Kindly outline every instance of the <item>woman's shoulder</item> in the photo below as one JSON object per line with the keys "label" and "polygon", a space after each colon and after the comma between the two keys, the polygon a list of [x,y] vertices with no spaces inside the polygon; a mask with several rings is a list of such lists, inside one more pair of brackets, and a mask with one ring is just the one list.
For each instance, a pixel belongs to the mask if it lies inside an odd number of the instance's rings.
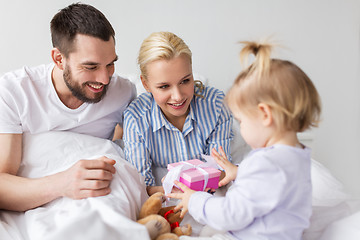
{"label": "woman's shoulder", "polygon": [[203,97],[198,97],[196,98],[200,101],[215,102],[219,101],[223,101],[225,96],[224,92],[214,87],[210,86],[205,86],[201,89],[200,87],[196,87],[195,89],[195,93],[200,96],[202,96]]}
{"label": "woman's shoulder", "polygon": [[[223,118],[229,118],[231,115],[227,109],[224,104],[224,100],[225,94],[220,90],[216,88],[208,86],[205,86],[201,92],[199,88],[196,88],[196,97],[194,97],[194,102],[192,106],[194,110],[194,115],[196,115],[196,118],[200,120],[199,122],[203,122],[205,124],[210,128],[214,128],[219,120]],[[209,124],[212,123],[213,125]]]}
{"label": "woman's shoulder", "polygon": [[140,94],[138,97],[133,100],[127,108],[124,113],[125,117],[130,115],[134,117],[135,118],[140,118],[142,117],[150,111],[151,109],[153,98],[151,93],[147,92]]}
{"label": "woman's shoulder", "polygon": [[195,91],[196,96],[195,99],[195,104],[197,109],[207,112],[214,112],[218,117],[224,108],[224,100],[225,96],[224,92],[216,88],[209,86],[204,86],[203,90],[201,92],[201,89],[197,87]]}

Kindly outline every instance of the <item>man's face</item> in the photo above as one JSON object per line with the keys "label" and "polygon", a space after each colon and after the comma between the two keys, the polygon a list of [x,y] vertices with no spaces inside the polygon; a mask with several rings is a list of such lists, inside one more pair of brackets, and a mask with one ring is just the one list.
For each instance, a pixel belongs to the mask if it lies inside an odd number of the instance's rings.
{"label": "man's face", "polygon": [[[69,65],[66,65],[63,74],[63,76],[65,83],[71,92],[73,96],[80,100],[80,101],[90,103],[96,103],[98,102],[105,96],[108,85],[98,84],[90,82],[84,82],[80,84],[81,81],[73,78],[71,68]],[[93,94],[88,94],[86,89],[89,87],[95,88],[99,88],[99,92],[93,91]]]}
{"label": "man's face", "polygon": [[115,45],[112,37],[108,42],[97,38],[80,34],[75,39],[75,50],[69,54],[69,57],[65,59],[65,65],[63,73],[63,78],[66,85],[74,97],[84,102],[95,103],[100,101],[105,95],[109,83],[114,72],[114,63],[117,59],[115,51]]}

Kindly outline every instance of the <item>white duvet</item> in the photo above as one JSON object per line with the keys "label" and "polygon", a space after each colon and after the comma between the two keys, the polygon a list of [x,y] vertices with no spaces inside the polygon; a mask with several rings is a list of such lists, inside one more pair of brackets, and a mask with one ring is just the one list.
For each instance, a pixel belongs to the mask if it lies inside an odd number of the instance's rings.
{"label": "white duvet", "polygon": [[[55,173],[68,168],[76,161],[83,159],[93,159],[104,155],[117,161],[115,166],[117,171],[111,184],[112,191],[108,196],[78,200],[74,200],[66,198],[60,198],[50,203],[24,213],[9,212],[0,210],[0,240],[69,240],[76,239],[97,240],[102,239],[106,240],[119,239],[149,239],[148,234],[144,226],[137,224],[135,220],[140,208],[147,197],[144,182],[133,167],[128,164],[122,157],[123,152],[119,147],[110,141],[85,135],[68,132],[50,132],[34,135],[24,134],[23,160],[18,174],[25,177],[35,178]],[[360,239],[360,201],[352,198],[344,193],[342,186],[324,166],[312,159],[313,205],[313,211],[310,228],[305,231],[303,240],[327,240]],[[183,222],[192,223],[195,233],[200,232],[202,226],[185,218]]]}
{"label": "white duvet", "polygon": [[110,141],[85,135],[68,132],[48,132],[34,135],[24,134],[23,160],[19,172],[20,176],[35,178],[55,173],[67,169],[80,159],[93,159],[104,155],[115,160],[115,166],[117,170],[111,184],[112,192],[107,196],[77,200],[66,198],[61,198],[38,208],[21,213],[0,211],[0,240],[49,240],[92,239],[96,240],[103,239],[109,240],[116,239],[149,239],[148,234],[145,227],[135,222],[138,211],[147,197],[144,182],[135,169],[122,158],[122,150]]}

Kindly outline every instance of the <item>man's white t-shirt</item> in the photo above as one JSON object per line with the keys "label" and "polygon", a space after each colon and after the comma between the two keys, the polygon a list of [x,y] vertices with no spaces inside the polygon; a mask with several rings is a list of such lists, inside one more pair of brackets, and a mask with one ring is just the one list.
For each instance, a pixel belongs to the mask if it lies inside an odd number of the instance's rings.
{"label": "man's white t-shirt", "polygon": [[102,100],[97,103],[84,103],[76,109],[71,109],[64,105],[59,98],[52,82],[51,74],[55,64],[48,64],[31,68],[27,67],[6,74],[0,78],[0,133],[9,133],[20,134],[25,132],[38,133],[49,131],[70,131],[110,139],[113,135],[114,128],[118,122],[122,125],[123,112],[128,105],[136,96],[136,89],[133,83],[115,74],[112,77],[105,96]]}

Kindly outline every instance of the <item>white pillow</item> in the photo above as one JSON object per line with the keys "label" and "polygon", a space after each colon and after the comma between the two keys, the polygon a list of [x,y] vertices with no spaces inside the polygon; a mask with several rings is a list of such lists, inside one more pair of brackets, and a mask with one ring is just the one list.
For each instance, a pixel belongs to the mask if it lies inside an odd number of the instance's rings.
{"label": "white pillow", "polygon": [[359,240],[360,238],[360,211],[352,215],[334,222],[331,225],[327,227],[319,240]]}
{"label": "white pillow", "polygon": [[327,168],[320,163],[312,159],[311,166],[312,188],[313,186],[312,202],[313,212],[310,221],[310,227],[305,230],[303,238],[305,240],[318,240],[326,228],[335,221],[348,216],[357,210],[358,201],[353,199],[350,195],[346,193],[343,187],[343,184],[336,179]]}

